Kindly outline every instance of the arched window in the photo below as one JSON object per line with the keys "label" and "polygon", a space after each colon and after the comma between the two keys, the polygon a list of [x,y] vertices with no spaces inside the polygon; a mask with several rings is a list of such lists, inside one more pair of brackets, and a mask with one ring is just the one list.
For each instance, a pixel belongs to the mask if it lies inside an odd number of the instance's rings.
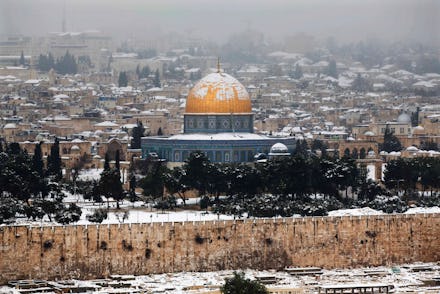
{"label": "arched window", "polygon": [[222,160],[222,155],[220,151],[215,151],[215,162],[221,162]]}
{"label": "arched window", "polygon": [[233,154],[233,160],[234,162],[238,162],[239,160],[239,155],[238,151],[234,151]]}
{"label": "arched window", "polygon": [[359,156],[357,148],[354,148],[352,152],[352,158],[357,159],[359,158]]}
{"label": "arched window", "polygon": [[344,151],[344,157],[350,157],[350,152],[349,148],[346,148]]}
{"label": "arched window", "polygon": [[245,151],[241,151],[240,154],[240,160],[244,162],[245,161],[247,161],[246,154],[246,152]]}
{"label": "arched window", "polygon": [[366,153],[365,148],[361,148],[360,151],[360,156],[359,154],[360,159],[365,159],[366,155]]}

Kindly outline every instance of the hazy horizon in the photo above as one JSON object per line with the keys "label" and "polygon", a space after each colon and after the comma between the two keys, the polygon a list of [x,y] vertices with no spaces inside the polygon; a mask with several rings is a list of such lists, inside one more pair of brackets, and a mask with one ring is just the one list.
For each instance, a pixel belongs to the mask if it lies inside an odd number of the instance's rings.
{"label": "hazy horizon", "polygon": [[[368,0],[364,1],[340,0],[336,1],[314,0],[278,0],[264,1],[246,0],[228,1],[212,0],[208,1],[198,0],[123,0],[65,0],[66,12],[66,31],[82,31],[95,29],[120,40],[130,38],[153,38],[164,33],[175,32],[219,42],[225,41],[229,35],[248,29],[262,31],[268,39],[278,40],[282,37],[303,32],[322,39],[332,36],[338,41],[347,42],[363,40],[372,38],[393,41],[415,41],[428,44],[439,44],[440,26],[440,0]],[[19,34],[27,36],[44,36],[53,31],[61,31],[64,0],[1,0],[0,5],[0,35]]]}

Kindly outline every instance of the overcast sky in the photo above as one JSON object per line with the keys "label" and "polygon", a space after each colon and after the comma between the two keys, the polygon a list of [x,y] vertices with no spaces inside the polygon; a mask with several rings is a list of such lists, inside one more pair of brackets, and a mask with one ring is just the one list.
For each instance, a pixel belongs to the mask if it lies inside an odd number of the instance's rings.
{"label": "overcast sky", "polygon": [[161,33],[173,31],[187,33],[220,42],[224,41],[229,34],[249,28],[261,31],[270,39],[276,39],[285,35],[292,35],[299,32],[309,33],[319,38],[334,36],[337,40],[348,41],[356,41],[371,38],[394,40],[413,40],[428,42],[433,39],[439,40],[440,30],[440,0],[257,0],[0,0],[0,34],[17,33],[25,35],[36,35],[43,36],[52,31],[61,31],[63,3],[66,2],[66,22],[68,31],[81,31],[91,29],[96,29],[119,39],[130,37],[148,38]]}

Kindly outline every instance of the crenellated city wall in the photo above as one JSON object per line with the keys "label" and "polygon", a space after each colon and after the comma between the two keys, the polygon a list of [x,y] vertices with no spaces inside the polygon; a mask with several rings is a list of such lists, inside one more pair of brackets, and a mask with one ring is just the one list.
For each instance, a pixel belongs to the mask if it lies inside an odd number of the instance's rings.
{"label": "crenellated city wall", "polygon": [[104,277],[110,274],[142,274],[187,271],[209,271],[246,268],[263,269],[278,269],[287,266],[317,266],[326,268],[372,266],[417,262],[434,262],[440,260],[440,214],[419,214],[415,215],[388,215],[353,217],[317,217],[226,221],[171,223],[147,223],[112,225],[64,226],[0,226],[0,283],[15,279],[41,278],[45,279],[90,278]]}

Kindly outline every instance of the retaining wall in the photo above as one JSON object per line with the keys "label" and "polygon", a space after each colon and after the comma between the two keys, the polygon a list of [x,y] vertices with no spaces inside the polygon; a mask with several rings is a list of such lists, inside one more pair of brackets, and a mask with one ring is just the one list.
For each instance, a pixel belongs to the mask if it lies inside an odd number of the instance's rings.
{"label": "retaining wall", "polygon": [[278,269],[287,266],[317,266],[327,268],[373,266],[417,262],[434,262],[440,260],[440,214],[419,214],[415,215],[389,215],[350,217],[319,217],[172,223],[147,223],[112,225],[64,226],[0,226],[0,283],[15,279],[41,278],[45,279],[88,278],[104,277],[110,274],[142,274],[187,271],[209,271],[246,268],[263,269]]}

